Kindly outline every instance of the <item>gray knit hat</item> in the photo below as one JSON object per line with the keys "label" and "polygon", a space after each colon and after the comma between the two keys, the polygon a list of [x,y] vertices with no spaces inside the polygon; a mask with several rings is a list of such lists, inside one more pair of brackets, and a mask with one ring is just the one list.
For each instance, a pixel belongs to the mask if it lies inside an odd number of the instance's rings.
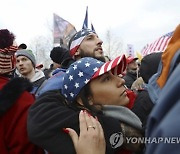
{"label": "gray knit hat", "polygon": [[31,60],[34,67],[36,66],[36,60],[34,55],[32,51],[28,49],[21,49],[23,50],[18,50],[16,53],[16,57],[20,56],[24,56]]}

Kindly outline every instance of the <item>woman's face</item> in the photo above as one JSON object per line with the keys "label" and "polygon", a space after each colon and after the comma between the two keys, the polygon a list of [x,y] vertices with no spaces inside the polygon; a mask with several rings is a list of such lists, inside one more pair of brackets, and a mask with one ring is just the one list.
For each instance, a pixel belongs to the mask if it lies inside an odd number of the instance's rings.
{"label": "woman's face", "polygon": [[128,104],[129,102],[129,98],[127,97],[126,88],[124,87],[124,83],[125,83],[124,79],[123,79],[118,76],[112,74],[111,71],[110,71],[95,79],[90,82],[90,87],[92,94],[92,100],[94,105],[98,104],[105,105],[120,105],[124,106]]}

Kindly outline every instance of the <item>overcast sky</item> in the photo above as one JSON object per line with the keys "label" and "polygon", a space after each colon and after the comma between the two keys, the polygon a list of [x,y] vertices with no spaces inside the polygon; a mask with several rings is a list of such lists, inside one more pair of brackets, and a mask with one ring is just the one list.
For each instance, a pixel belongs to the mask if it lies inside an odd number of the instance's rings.
{"label": "overcast sky", "polygon": [[77,30],[81,29],[85,15],[86,7],[88,5],[89,21],[92,21],[96,31],[103,40],[104,36],[109,28],[123,43],[124,49],[127,44],[133,44],[136,51],[140,51],[146,44],[154,41],[162,35],[174,30],[180,22],[180,0],[112,0],[1,0],[0,19],[0,28],[8,28],[15,34],[17,39],[17,43],[28,43],[34,36],[39,35],[43,35],[47,32],[48,28],[52,23],[53,13],[57,14],[61,17],[68,21],[75,26]]}

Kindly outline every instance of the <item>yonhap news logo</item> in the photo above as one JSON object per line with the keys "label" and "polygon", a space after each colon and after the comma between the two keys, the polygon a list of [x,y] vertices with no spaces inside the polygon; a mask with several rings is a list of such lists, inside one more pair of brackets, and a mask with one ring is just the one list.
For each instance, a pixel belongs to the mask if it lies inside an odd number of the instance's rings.
{"label": "yonhap news logo", "polygon": [[124,140],[126,144],[154,144],[164,143],[165,144],[180,144],[180,137],[123,137],[123,134],[120,132],[116,133],[115,133],[111,135],[109,140],[112,148],[114,148],[114,149],[119,147],[123,144]]}
{"label": "yonhap news logo", "polygon": [[116,133],[115,133],[111,135],[109,140],[112,148],[115,148],[113,149],[120,147],[123,143],[123,134],[120,132]]}

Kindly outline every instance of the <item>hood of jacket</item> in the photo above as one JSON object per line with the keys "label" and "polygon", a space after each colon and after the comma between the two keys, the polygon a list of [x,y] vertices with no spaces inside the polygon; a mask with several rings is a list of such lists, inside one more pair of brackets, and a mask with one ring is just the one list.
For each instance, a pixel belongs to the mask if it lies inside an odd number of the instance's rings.
{"label": "hood of jacket", "polygon": [[45,76],[42,70],[36,69],[35,70],[35,75],[29,80],[32,82],[34,82],[44,77],[45,77]]}
{"label": "hood of jacket", "polygon": [[32,90],[32,85],[29,81],[28,79],[17,77],[19,78],[14,78],[8,82],[6,81],[8,80],[6,80],[2,78],[0,78],[0,79],[1,84],[3,82],[7,82],[0,91],[0,116],[4,114],[16,101],[25,90],[30,91]]}

